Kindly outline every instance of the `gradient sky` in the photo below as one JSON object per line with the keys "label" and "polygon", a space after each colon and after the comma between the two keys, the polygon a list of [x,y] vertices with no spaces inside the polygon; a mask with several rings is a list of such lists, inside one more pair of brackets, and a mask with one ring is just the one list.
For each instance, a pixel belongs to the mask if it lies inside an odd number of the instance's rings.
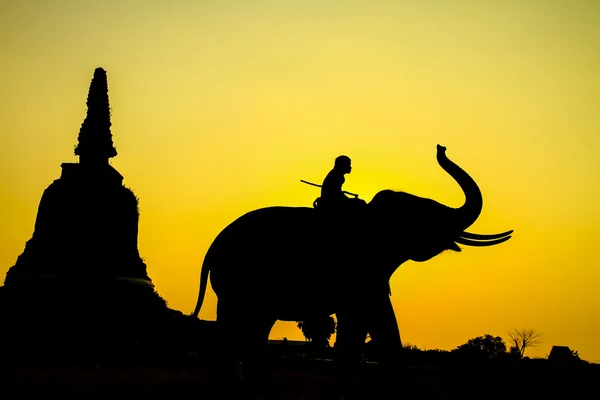
{"label": "gradient sky", "polygon": [[[86,110],[85,101],[95,67],[107,69],[114,143],[120,155],[110,161],[140,199],[139,249],[158,292],[174,308],[190,314],[195,305],[203,256],[214,237],[229,223],[248,210],[269,205],[310,206],[319,192],[298,180],[321,181],[338,154],[350,155],[354,168],[343,187],[369,201],[378,190],[390,188],[432,198],[454,207],[462,205],[462,191],[436,162],[436,144],[446,145],[448,156],[473,176],[484,194],[484,209],[471,232],[492,233],[515,229],[512,240],[491,248],[466,248],[460,253],[445,253],[425,263],[405,262],[392,277],[392,298],[404,342],[428,349],[451,349],[487,332],[507,339],[511,328],[532,328],[543,334],[543,344],[525,355],[545,357],[553,345],[568,345],[588,361],[600,362],[600,254],[596,248],[600,230],[600,111],[600,1],[373,1],[51,1],[3,0],[0,4],[0,120],[3,128],[0,138],[0,277],[13,265],[32,234],[41,192],[61,174],[60,163],[78,161],[73,151]],[[277,323],[270,337],[303,338],[294,323]],[[211,289],[199,316],[214,320],[216,298]]]}

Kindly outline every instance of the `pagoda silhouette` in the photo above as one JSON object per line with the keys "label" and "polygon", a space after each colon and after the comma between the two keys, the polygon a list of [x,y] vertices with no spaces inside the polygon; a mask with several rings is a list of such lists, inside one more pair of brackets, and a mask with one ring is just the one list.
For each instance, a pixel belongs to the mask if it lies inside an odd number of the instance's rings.
{"label": "pagoda silhouette", "polygon": [[46,188],[40,200],[33,234],[22,253],[6,274],[4,286],[0,286],[0,324],[11,328],[0,330],[0,358],[9,353],[23,360],[25,352],[30,356],[51,358],[82,355],[106,356],[110,353],[120,355],[144,352],[151,348],[172,346],[171,341],[183,344],[182,335],[194,332],[186,327],[191,323],[196,324],[199,320],[192,321],[178,311],[168,308],[165,300],[156,292],[138,250],[138,200],[132,191],[123,185],[123,176],[108,163],[117,153],[112,140],[107,75],[103,68],[95,68],[87,99],[87,114],[81,126],[74,152],[79,158],[79,163],[62,163],[62,175]]}
{"label": "pagoda silhouette", "polygon": [[62,176],[53,182],[44,192],[40,201],[33,235],[15,264],[8,272],[5,281],[6,287],[30,285],[32,280],[116,280],[124,280],[153,287],[137,248],[138,226],[138,200],[131,190],[122,185],[122,175],[109,164],[109,159],[118,155],[112,141],[107,79],[106,72],[101,68],[97,68],[92,79],[87,100],[87,115],[81,126],[77,145],[74,152],[80,159],[80,163],[62,163]]}

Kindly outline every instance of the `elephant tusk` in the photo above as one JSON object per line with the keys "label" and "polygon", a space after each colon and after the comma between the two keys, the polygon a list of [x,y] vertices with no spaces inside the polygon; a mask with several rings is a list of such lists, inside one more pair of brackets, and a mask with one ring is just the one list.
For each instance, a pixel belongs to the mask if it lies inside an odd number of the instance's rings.
{"label": "elephant tusk", "polygon": [[506,232],[495,234],[476,234],[464,231],[459,236],[466,239],[481,240],[488,240],[501,238],[509,235],[513,233],[513,230],[511,230]]}
{"label": "elephant tusk", "polygon": [[486,241],[479,241],[468,239],[467,239],[460,237],[454,240],[457,244],[458,243],[465,245],[472,246],[477,246],[481,247],[486,246],[490,246],[502,243],[506,241],[511,238],[511,236],[507,236],[498,239]]}

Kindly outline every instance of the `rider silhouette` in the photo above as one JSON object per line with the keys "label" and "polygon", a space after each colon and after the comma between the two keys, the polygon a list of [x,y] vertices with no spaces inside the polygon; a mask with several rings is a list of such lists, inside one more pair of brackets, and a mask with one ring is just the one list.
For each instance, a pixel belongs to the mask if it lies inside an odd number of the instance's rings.
{"label": "rider silhouette", "polygon": [[352,169],[351,160],[348,156],[342,155],[335,159],[334,167],[326,176],[321,187],[321,196],[318,200],[319,207],[336,208],[346,208],[354,206],[359,203],[364,204],[365,202],[356,198],[356,195],[354,198],[348,197],[342,189],[345,179],[344,175],[350,173]]}

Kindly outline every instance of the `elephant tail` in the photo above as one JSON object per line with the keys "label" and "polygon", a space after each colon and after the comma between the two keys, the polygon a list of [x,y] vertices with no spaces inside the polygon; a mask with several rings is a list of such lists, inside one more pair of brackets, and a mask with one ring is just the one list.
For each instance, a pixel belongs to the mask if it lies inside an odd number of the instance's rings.
{"label": "elephant tail", "polygon": [[206,291],[210,269],[208,266],[209,264],[207,263],[205,258],[203,265],[201,269],[200,278],[200,285],[197,303],[193,312],[190,316],[197,318],[202,305],[203,301]]}

